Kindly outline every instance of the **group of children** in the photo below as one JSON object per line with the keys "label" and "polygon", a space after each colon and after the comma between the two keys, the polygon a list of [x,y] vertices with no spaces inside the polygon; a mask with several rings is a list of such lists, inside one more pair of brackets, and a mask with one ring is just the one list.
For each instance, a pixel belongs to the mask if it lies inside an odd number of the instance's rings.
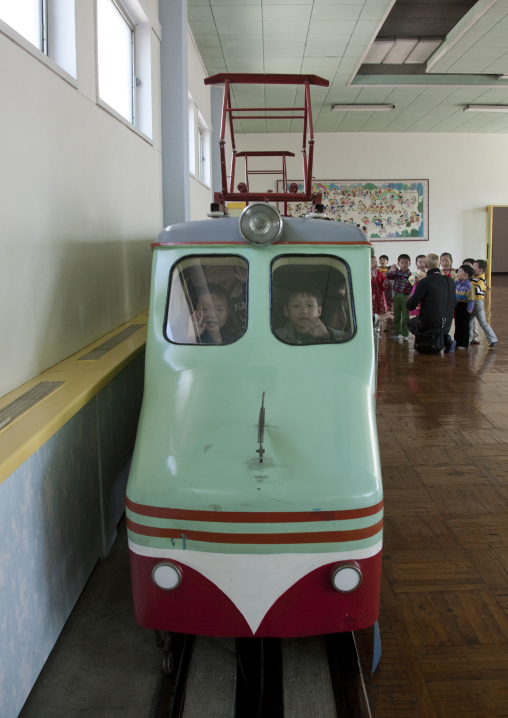
{"label": "group of children", "polygon": [[[415,272],[410,271],[411,259],[406,253],[398,256],[398,263],[388,267],[389,259],[386,255],[371,258],[372,311],[376,314],[381,315],[392,310],[394,327],[391,339],[398,341],[409,342],[408,324],[410,316],[418,315],[419,307],[410,312],[406,305],[407,300],[414,290],[418,282],[426,276],[427,266],[427,255],[418,255],[415,260],[416,266]],[[487,262],[481,259],[475,260],[471,258],[464,259],[460,267],[456,270],[452,268],[453,261],[451,253],[445,252],[439,257],[441,273],[452,278],[455,283],[457,299],[455,314],[455,340],[457,349],[467,349],[470,344],[479,344],[478,331],[476,326],[477,322],[484,331],[489,347],[493,348],[497,343],[497,337],[485,318],[484,301],[487,288],[485,276]],[[433,255],[437,261],[437,255]]]}

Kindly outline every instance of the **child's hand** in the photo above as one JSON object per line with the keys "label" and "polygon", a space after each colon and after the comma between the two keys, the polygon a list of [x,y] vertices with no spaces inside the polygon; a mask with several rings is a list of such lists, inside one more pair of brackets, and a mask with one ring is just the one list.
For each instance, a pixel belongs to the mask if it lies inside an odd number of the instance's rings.
{"label": "child's hand", "polygon": [[319,318],[316,318],[312,320],[309,319],[307,328],[301,333],[306,334],[311,336],[316,339],[329,337],[328,331],[323,323]]}
{"label": "child's hand", "polygon": [[204,333],[206,326],[206,322],[202,312],[197,310],[191,314],[189,318],[188,329],[188,339],[192,341],[200,337]]}
{"label": "child's hand", "polygon": [[399,267],[395,264],[392,264],[390,268],[390,272],[396,271],[398,268]]}
{"label": "child's hand", "polygon": [[247,277],[247,272],[245,267],[235,266],[234,269],[234,275],[237,280],[244,284],[246,283]]}

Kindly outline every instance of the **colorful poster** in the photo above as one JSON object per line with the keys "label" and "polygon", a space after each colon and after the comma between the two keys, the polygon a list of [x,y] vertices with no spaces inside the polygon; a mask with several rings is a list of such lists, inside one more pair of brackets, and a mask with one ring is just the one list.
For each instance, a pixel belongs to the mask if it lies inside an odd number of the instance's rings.
{"label": "colorful poster", "polygon": [[[343,180],[331,181],[326,180],[313,182],[313,192],[322,193],[325,212],[330,219],[360,226],[366,233],[368,238],[373,241],[416,240],[428,240],[428,180]],[[310,210],[310,203],[288,203],[288,214],[292,216],[305,216]],[[303,182],[297,182],[299,192],[303,192],[304,188]],[[282,182],[278,181],[278,191],[282,191]]]}

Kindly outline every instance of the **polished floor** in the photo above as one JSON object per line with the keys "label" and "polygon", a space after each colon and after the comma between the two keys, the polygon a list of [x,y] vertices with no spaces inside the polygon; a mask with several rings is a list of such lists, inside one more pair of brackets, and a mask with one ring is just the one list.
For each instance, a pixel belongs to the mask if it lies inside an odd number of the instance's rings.
{"label": "polished floor", "polygon": [[[385,333],[380,343],[378,394],[378,424],[385,491],[385,541],[380,623],[383,651],[378,671],[366,681],[375,718],[508,718],[508,352],[508,276],[493,278],[491,322],[500,340],[496,349],[489,350],[481,333],[481,345],[451,355],[425,356],[414,353],[413,344],[395,344]],[[124,522],[110,556],[98,565],[22,711],[21,718],[146,718],[160,669],[160,652],[151,633],[135,626],[132,614]]]}
{"label": "polished floor", "polygon": [[480,345],[451,355],[425,356],[415,353],[412,345],[394,343],[385,332],[381,341],[378,388],[378,425],[385,493],[384,551],[380,625],[384,651],[377,673],[367,681],[375,718],[508,718],[508,340],[508,276],[499,276],[493,278],[490,322],[499,338],[498,347],[489,350],[480,328]]}

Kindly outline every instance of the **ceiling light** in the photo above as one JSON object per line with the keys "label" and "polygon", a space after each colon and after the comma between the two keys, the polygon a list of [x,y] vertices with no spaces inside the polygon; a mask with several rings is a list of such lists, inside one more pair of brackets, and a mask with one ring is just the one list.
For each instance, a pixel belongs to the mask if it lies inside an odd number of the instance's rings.
{"label": "ceiling light", "polygon": [[362,64],[421,64],[427,61],[432,54],[442,42],[442,38],[383,38],[374,40]]}
{"label": "ceiling light", "polygon": [[421,38],[405,61],[405,64],[421,64],[427,61],[434,51],[439,47],[442,42],[441,38],[434,39],[430,38]]}
{"label": "ceiling light", "polygon": [[381,64],[389,51],[394,46],[394,39],[380,39],[373,42],[363,62],[367,64]]}
{"label": "ceiling light", "polygon": [[372,111],[391,111],[395,109],[395,105],[381,104],[335,104],[330,108],[334,111],[361,111],[365,112]]}
{"label": "ceiling light", "polygon": [[395,42],[383,60],[383,64],[403,64],[414,49],[418,43],[418,39],[409,39],[397,38]]}
{"label": "ceiling light", "polygon": [[466,105],[463,109],[464,111],[481,112],[508,112],[508,105]]}

